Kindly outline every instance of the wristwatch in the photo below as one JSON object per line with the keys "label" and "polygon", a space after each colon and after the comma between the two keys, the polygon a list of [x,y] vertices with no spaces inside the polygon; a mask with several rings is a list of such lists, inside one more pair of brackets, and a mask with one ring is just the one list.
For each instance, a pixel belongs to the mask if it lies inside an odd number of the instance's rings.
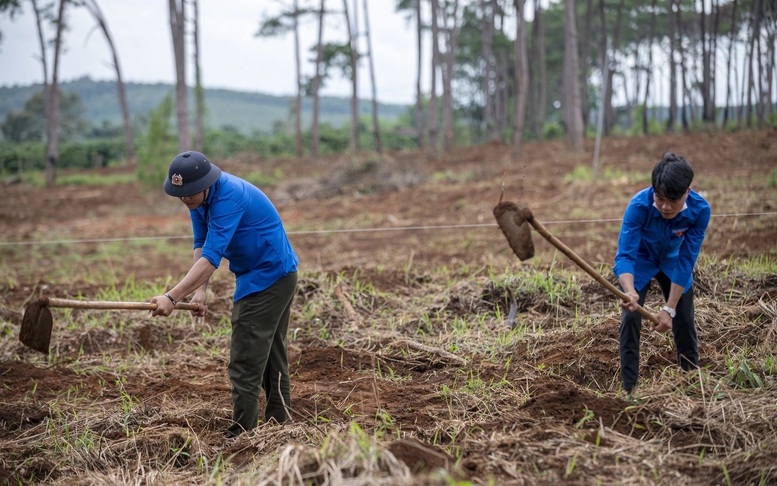
{"label": "wristwatch", "polygon": [[666,305],[665,305],[660,308],[660,310],[666,311],[669,314],[671,318],[674,318],[676,315],[676,310]]}

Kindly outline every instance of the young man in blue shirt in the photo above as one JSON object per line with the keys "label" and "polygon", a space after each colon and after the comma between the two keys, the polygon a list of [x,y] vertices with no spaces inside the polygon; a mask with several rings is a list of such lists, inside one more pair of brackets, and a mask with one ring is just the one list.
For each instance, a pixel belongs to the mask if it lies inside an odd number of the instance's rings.
{"label": "young man in blue shirt", "polygon": [[631,200],[624,214],[613,271],[629,300],[621,303],[624,309],[620,328],[620,352],[622,385],[625,393],[631,393],[638,380],[641,316],[636,310],[638,304],[643,305],[652,279],[658,282],[666,303],[656,315],[660,323],[656,328],[651,322],[651,329],[660,332],[672,330],[679,364],[684,371],[698,368],[698,343],[694,320],[693,286],[692,273],[704,239],[711,213],[710,206],[704,198],[690,188],[695,173],[685,157],[666,151],[652,171],[652,186],[637,193]]}
{"label": "young man in blue shirt", "polygon": [[158,304],[153,316],[169,316],[177,302],[194,292],[191,302],[200,305],[193,315],[202,316],[207,312],[206,293],[209,279],[224,258],[229,261],[229,268],[236,276],[230,349],[229,375],[232,387],[233,421],[226,434],[230,438],[257,427],[259,412],[259,397],[262,387],[266,397],[265,420],[275,419],[280,424],[288,419],[287,409],[290,405],[290,385],[287,354],[287,334],[292,300],[296,290],[298,259],[288,239],[277,210],[263,192],[249,182],[222,171],[198,151],[181,153],[172,160],[163,187],[167,194],[179,198],[190,211],[194,240],[194,264],[183,279],[165,294],[153,297],[150,301]]}

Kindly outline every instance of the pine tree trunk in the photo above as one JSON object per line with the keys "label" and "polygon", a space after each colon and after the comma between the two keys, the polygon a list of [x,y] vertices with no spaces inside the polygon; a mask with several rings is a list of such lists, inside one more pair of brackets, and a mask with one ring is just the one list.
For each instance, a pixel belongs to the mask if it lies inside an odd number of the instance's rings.
{"label": "pine tree trunk", "polygon": [[614,53],[618,51],[620,42],[622,17],[624,8],[624,0],[620,0],[619,4],[616,11],[616,17],[611,44],[609,41],[610,38],[607,32],[607,27],[605,11],[605,4],[604,0],[600,0],[599,5],[599,10],[601,34],[600,50],[602,60],[606,57],[611,61],[606,65],[601,65],[602,76],[606,76],[607,80],[603,84],[606,88],[601,101],[600,109],[602,109],[604,114],[603,127],[603,135],[608,135],[611,131],[615,124],[615,114],[612,101],[613,93],[613,83],[615,70],[610,67],[610,64],[614,63],[613,56],[605,55],[604,51],[610,49]]}
{"label": "pine tree trunk", "polygon": [[513,117],[512,156],[514,160],[520,158],[521,154],[522,137],[524,128],[525,118],[526,101],[529,81],[528,72],[527,37],[525,31],[525,0],[514,0],[517,18],[516,25],[516,32],[514,50],[514,63],[515,67],[514,71],[515,101]]}
{"label": "pine tree trunk", "polygon": [[416,130],[417,145],[419,149],[424,149],[424,136],[425,130],[423,112],[423,96],[421,80],[422,76],[422,50],[423,26],[421,12],[421,0],[415,0],[416,22],[416,37],[417,59],[416,74],[416,101],[415,108]]}
{"label": "pine tree trunk", "polygon": [[581,90],[582,112],[584,127],[588,127],[590,112],[588,100],[589,85],[588,78],[588,72],[590,68],[594,63],[591,58],[592,43],[591,38],[592,26],[595,6],[594,8],[593,0],[587,0],[585,16],[580,37],[580,47],[581,77],[580,75]]}
{"label": "pine tree trunk", "polygon": [[495,109],[495,121],[494,140],[502,141],[502,135],[509,125],[510,84],[511,84],[509,71],[511,67],[508,59],[511,58],[509,49],[505,46],[501,46],[495,54],[495,56],[498,60],[495,65],[495,101],[494,105]]}
{"label": "pine tree trunk", "polygon": [[[351,133],[349,149],[352,153],[358,149],[359,127],[358,96],[358,68],[357,53],[358,55],[357,44],[356,19],[357,15],[354,10],[354,22],[353,27],[351,23],[348,5],[348,0],[343,0],[343,4],[345,20],[350,49],[351,85],[352,89],[351,104]],[[358,4],[354,0],[354,7]]]}
{"label": "pine tree trunk", "polygon": [[705,3],[703,0],[700,4],[700,44],[702,59],[702,79],[700,84],[702,100],[702,120],[706,123],[714,123],[714,106],[712,92],[712,56],[708,39],[707,26],[707,15]]}
{"label": "pine tree trunk", "polygon": [[482,12],[481,33],[483,71],[482,75],[483,109],[483,120],[485,127],[485,139],[489,141],[493,140],[495,136],[495,110],[493,100],[493,92],[492,85],[494,82],[494,59],[492,45],[494,24],[493,20],[494,10],[491,0],[480,0],[481,12]]}
{"label": "pine tree trunk", "polygon": [[375,148],[376,152],[382,152],[382,143],[379,122],[376,81],[374,65],[374,52],[372,48],[368,6],[367,0],[363,0],[364,19],[365,29],[365,37],[367,44],[367,53],[369,61],[369,68],[371,87],[373,132]]}
{"label": "pine tree trunk", "polygon": [[431,84],[429,108],[428,118],[429,146],[429,153],[435,158],[438,154],[439,147],[438,136],[438,103],[436,86],[437,82],[437,73],[439,65],[439,35],[438,18],[439,0],[431,0],[432,17],[431,29],[432,39]]}
{"label": "pine tree trunk", "polygon": [[754,0],[750,12],[751,16],[750,27],[750,37],[748,41],[747,64],[747,87],[743,87],[743,91],[747,90],[747,100],[745,106],[745,123],[747,128],[751,128],[753,124],[753,92],[755,89],[755,74],[753,71],[753,64],[755,56],[755,43],[757,28],[757,20],[759,9],[759,0]]}
{"label": "pine tree trunk", "polygon": [[47,166],[46,183],[47,187],[52,187],[56,182],[58,154],[59,110],[58,72],[62,41],[62,34],[64,30],[64,11],[67,0],[60,0],[58,9],[56,34],[54,42],[54,55],[51,76],[51,83],[49,83],[45,101],[48,106],[46,110],[47,159]]}
{"label": "pine tree trunk", "polygon": [[534,125],[533,129],[537,140],[544,140],[544,129],[546,113],[546,95],[547,77],[546,60],[545,37],[545,25],[543,12],[541,3],[534,1],[533,43],[533,54],[532,58],[536,60],[533,65],[537,67],[530,77],[535,88],[532,98],[534,101],[534,107],[530,112],[534,121]]}
{"label": "pine tree trunk", "polygon": [[674,131],[677,111],[677,78],[675,52],[676,48],[675,46],[676,42],[673,18],[674,0],[670,0],[667,5],[668,9],[667,16],[668,22],[668,35],[670,43],[669,66],[670,71],[669,92],[669,111],[666,124],[666,131],[670,133]]}
{"label": "pine tree trunk", "polygon": [[84,4],[92,15],[103,33],[109,48],[111,52],[113,64],[117,79],[117,90],[122,116],[125,144],[125,150],[128,163],[130,167],[134,166],[136,162],[133,135],[126,94],[118,54],[108,27],[107,22],[98,5],[96,0],[91,0]]}
{"label": "pine tree trunk", "polygon": [[204,112],[205,108],[204,93],[204,88],[202,85],[201,76],[200,49],[199,22],[199,15],[198,0],[192,0],[193,12],[193,41],[194,53],[195,75],[195,140],[194,145],[196,150],[200,152],[204,152]]}
{"label": "pine tree trunk", "polygon": [[46,94],[45,91],[49,83],[48,66],[48,60],[46,48],[46,44],[43,31],[42,22],[42,13],[37,4],[37,0],[31,0],[35,17],[40,51],[41,57],[40,57],[43,73],[44,98]]}
{"label": "pine tree trunk", "polygon": [[295,152],[297,157],[302,157],[304,153],[302,130],[302,96],[303,88],[301,68],[300,35],[299,37],[299,17],[300,13],[299,9],[298,0],[294,0],[293,7],[293,22],[294,38],[295,60],[296,93],[295,100]]}
{"label": "pine tree trunk", "polygon": [[732,67],[735,66],[733,52],[733,48],[736,35],[736,22],[735,22],[738,4],[738,0],[733,0],[731,23],[730,29],[727,62],[726,96],[726,102],[723,117],[722,125],[724,129],[727,128],[731,106],[732,93],[731,78]]}
{"label": "pine tree trunk", "polygon": [[777,42],[775,28],[777,25],[777,6],[772,2],[767,8],[772,9],[767,14],[767,19],[771,20],[771,26],[768,30],[767,41],[767,50],[766,59],[769,65],[764,69],[766,77],[765,83],[766,87],[762,97],[765,107],[763,114],[764,119],[771,119],[771,116],[774,112],[773,93],[774,95],[774,77],[777,66]]}
{"label": "pine tree trunk", "polygon": [[[760,87],[761,60],[757,46],[760,47],[760,34],[761,4],[761,0],[754,0],[752,5],[751,30],[748,64],[747,108],[747,114],[746,121],[748,129],[752,127],[753,110],[755,111],[759,128],[763,127],[762,111],[760,108],[761,102],[761,98],[760,94],[762,90],[756,90],[756,78]],[[754,72],[754,62],[758,63],[758,70]],[[753,98],[755,98],[755,108],[753,105]]]}
{"label": "pine tree trunk", "polygon": [[[40,52],[40,57],[43,74],[43,81],[44,113],[47,129],[47,137],[48,135],[48,124],[51,117],[50,88],[48,69],[48,59],[46,47],[46,42],[44,36],[42,22],[42,12],[38,7],[36,0],[31,0],[35,17],[37,29]],[[47,167],[47,178],[48,176],[48,165]]]}
{"label": "pine tree trunk", "polygon": [[176,109],[177,123],[178,145],[179,153],[190,149],[190,141],[188,117],[188,109],[187,90],[185,74],[185,19],[184,0],[169,0],[170,22],[175,63],[176,79]]}
{"label": "pine tree trunk", "polygon": [[679,56],[679,63],[681,79],[682,97],[681,118],[683,130],[688,133],[690,125],[688,118],[690,109],[691,119],[695,119],[695,111],[690,99],[690,94],[686,77],[686,61],[685,50],[683,46],[682,11],[682,2],[679,0],[675,0],[677,8],[676,18],[677,22],[677,28],[678,38],[677,49]]}
{"label": "pine tree trunk", "polygon": [[650,94],[652,77],[654,72],[653,65],[653,46],[655,38],[656,21],[657,13],[657,0],[652,0],[651,9],[651,13],[648,42],[648,60],[646,81],[645,92],[642,107],[642,130],[644,135],[648,135],[649,131],[648,102]]}
{"label": "pine tree trunk", "polygon": [[714,11],[713,29],[710,38],[711,74],[710,80],[711,82],[710,90],[711,104],[711,121],[713,125],[717,122],[717,97],[718,75],[717,71],[718,43],[720,36],[721,13],[720,8],[720,0],[712,0],[712,7]]}
{"label": "pine tree trunk", "polygon": [[315,161],[318,157],[319,153],[320,135],[320,124],[319,120],[320,110],[320,100],[319,91],[321,83],[321,66],[323,62],[323,35],[325,11],[325,0],[321,0],[320,5],[318,25],[319,25],[316,52],[315,71],[312,88],[313,108],[311,135],[311,158]]}
{"label": "pine tree trunk", "polygon": [[576,0],[565,0],[565,29],[564,56],[562,85],[564,112],[564,119],[566,126],[566,137],[568,148],[576,150],[582,149],[584,135],[582,117],[580,105],[578,46],[578,42],[576,22]]}
{"label": "pine tree trunk", "polygon": [[446,42],[447,48],[444,60],[443,83],[443,146],[445,152],[449,152],[454,147],[454,117],[453,102],[452,81],[455,64],[455,57],[458,39],[458,0],[454,0],[450,6],[452,9],[451,15],[452,25],[448,26],[447,16],[444,21],[446,28]]}

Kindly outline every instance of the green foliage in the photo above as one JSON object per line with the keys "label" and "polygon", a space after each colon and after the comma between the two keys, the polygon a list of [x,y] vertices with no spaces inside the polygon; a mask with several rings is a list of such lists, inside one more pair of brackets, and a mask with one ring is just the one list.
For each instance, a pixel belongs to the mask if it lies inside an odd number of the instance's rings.
{"label": "green foliage", "polygon": [[[408,135],[407,130],[403,130],[399,125],[390,129],[381,131],[381,139],[385,150],[405,150],[416,149],[418,148],[415,134]],[[368,143],[372,144],[372,139],[371,136]]]}
{"label": "green foliage", "polygon": [[[124,184],[136,181],[136,175],[132,173],[105,174],[101,173],[86,172],[77,172],[68,174],[60,174],[57,178],[57,186],[109,186],[117,184]],[[42,188],[46,186],[45,175],[44,171],[26,172],[22,178],[25,183],[35,187]]]}
{"label": "green foliage", "polygon": [[774,108],[769,114],[767,120],[767,125],[773,127],[777,127],[777,107]]}
{"label": "green foliage", "polygon": [[[270,95],[262,93],[205,88],[205,96],[207,103],[207,124],[211,127],[233,126],[246,135],[256,132],[269,133],[275,121],[286,119],[289,115],[289,105],[290,97]],[[116,84],[112,81],[97,81],[85,77],[59,84],[63,92],[77,94],[83,102],[85,110],[84,117],[94,125],[98,125],[105,121],[115,126],[121,126],[122,122],[120,107],[116,100]],[[153,84],[125,83],[126,95],[133,117],[139,120],[146,114],[156,109],[173,88],[170,84],[157,83]],[[321,122],[338,126],[350,119],[350,100],[345,97],[320,97],[320,112]],[[41,89],[40,85],[0,87],[0,119],[8,112],[22,110],[24,101]],[[393,122],[405,111],[407,105],[386,103],[379,103],[379,110],[382,121]],[[303,127],[309,127],[312,119],[312,99],[305,97],[302,105]],[[361,115],[369,115],[372,109],[369,100],[360,100],[359,111]],[[194,90],[190,90],[190,106],[194,106],[195,96]]]}
{"label": "green foliage", "polygon": [[11,174],[19,175],[25,171],[34,170],[42,170],[45,168],[46,154],[44,143],[38,142],[27,142],[19,144],[7,142],[0,142],[0,173],[5,176]]}
{"label": "green foliage", "polygon": [[550,122],[545,124],[543,131],[545,140],[559,139],[564,137],[565,133],[563,126],[557,122]]}
{"label": "green foliage", "polygon": [[158,191],[160,185],[167,175],[167,168],[170,160],[175,156],[177,147],[175,139],[171,132],[171,119],[173,112],[173,102],[172,97],[169,93],[158,108],[149,114],[149,122],[145,140],[145,144],[139,154],[137,168],[137,178],[142,188],[150,193]]}
{"label": "green foliage", "polygon": [[206,130],[204,136],[204,152],[210,155],[227,156],[243,151],[249,150],[252,148],[248,137],[233,126],[226,126],[219,130]]}
{"label": "green foliage", "polygon": [[84,141],[67,143],[62,146],[59,155],[58,163],[61,168],[76,169],[101,168],[107,167],[113,163],[121,160],[126,156],[123,136],[106,139],[96,139]]}
{"label": "green foliage", "polygon": [[733,267],[740,271],[752,276],[769,278],[777,273],[777,262],[774,258],[764,254],[760,255],[757,255],[739,260],[733,263]]}
{"label": "green foliage", "polygon": [[650,173],[631,172],[623,171],[619,169],[610,167],[604,167],[597,176],[595,181],[592,167],[580,165],[575,167],[571,172],[565,175],[563,181],[566,183],[579,182],[613,181],[623,181],[630,184],[640,182],[650,183]]}
{"label": "green foliage", "polygon": [[284,177],[280,168],[276,168],[272,175],[263,174],[261,171],[254,171],[247,174],[241,174],[242,178],[260,188],[276,186],[275,185]]}
{"label": "green foliage", "polygon": [[57,185],[93,186],[107,186],[130,183],[136,181],[136,174],[132,173],[104,174],[100,173],[76,173],[72,174],[67,174],[58,176]]}
{"label": "green foliage", "polygon": [[[272,135],[259,132],[250,135],[246,135],[233,126],[225,126],[220,129],[206,130],[204,151],[212,157],[224,157],[243,152],[251,152],[266,157],[293,156],[296,150],[294,134],[286,124],[279,122]],[[350,128],[348,124],[339,127],[323,122],[320,126],[320,141],[319,150],[321,154],[332,154],[339,153],[347,149],[350,139]],[[417,149],[415,137],[402,125],[385,123],[380,127],[383,146],[388,150]],[[365,121],[360,126],[360,150],[375,150],[374,139],[371,129],[371,123]],[[303,131],[303,146],[309,148],[311,144],[311,131]]]}
{"label": "green foliage", "polygon": [[349,144],[350,138],[348,130],[339,130],[328,124],[322,124],[320,128],[320,151],[322,154],[342,152],[346,150]]}
{"label": "green foliage", "polygon": [[[0,126],[4,139],[13,142],[43,141],[45,138],[46,122],[43,91],[37,91],[26,100],[22,109],[17,111],[10,111],[6,112],[5,120]],[[85,107],[81,98],[77,93],[68,93],[59,89],[59,136],[61,141],[70,140],[82,137],[89,132],[89,123],[85,116]]]}
{"label": "green foliage", "polygon": [[763,382],[758,374],[751,369],[750,366],[745,358],[736,359],[732,358],[727,358],[727,364],[729,372],[728,377],[729,382],[734,386],[740,388],[745,388],[750,389],[763,387]]}
{"label": "green foliage", "polygon": [[42,120],[38,119],[34,114],[25,110],[17,111],[13,111],[6,114],[5,120],[0,127],[4,140],[16,142],[21,142],[34,140],[37,141],[42,140],[45,128]]}
{"label": "green foliage", "polygon": [[[644,107],[640,105],[633,108],[631,115],[633,118],[633,122],[629,128],[625,133],[628,136],[639,136],[644,135],[643,122]],[[651,135],[656,135],[663,134],[666,129],[665,124],[659,120],[655,113],[651,114],[650,112],[655,110],[648,109],[647,129],[647,133]]]}
{"label": "green foliage", "polygon": [[767,187],[772,188],[777,188],[777,167],[774,167],[769,173],[767,177],[766,184]]}
{"label": "green foliage", "polygon": [[[100,168],[114,165],[125,157],[125,148],[123,138],[99,138],[89,140],[68,142],[60,145],[58,164],[59,169],[79,169]],[[46,165],[46,150],[44,142],[29,142],[19,143],[1,142],[0,147],[0,175],[19,175],[25,172],[44,170]]]}

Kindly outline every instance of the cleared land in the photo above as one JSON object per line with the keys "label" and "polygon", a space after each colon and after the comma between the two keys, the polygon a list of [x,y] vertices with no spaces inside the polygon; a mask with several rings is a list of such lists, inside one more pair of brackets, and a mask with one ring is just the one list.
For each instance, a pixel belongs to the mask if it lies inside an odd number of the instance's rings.
{"label": "cleared land", "polygon": [[[554,484],[777,484],[777,163],[777,130],[732,134],[721,133],[604,140],[601,174],[588,181],[592,150],[574,155],[555,142],[526,144],[523,160],[511,163],[509,146],[466,147],[436,161],[416,152],[343,157],[312,164],[298,160],[261,160],[248,154],[217,163],[227,170],[257,181],[275,201],[301,259],[299,291],[294,306],[290,336],[293,423],[282,426],[267,424],[231,442],[221,438],[232,414],[227,369],[232,280],[225,263],[210,287],[210,315],[199,321],[182,312],[168,319],[151,319],[145,312],[53,310],[55,325],[50,358],[24,348],[17,340],[20,312],[27,300],[41,294],[74,299],[143,301],[180,279],[192,260],[188,214],[178,201],[141,193],[136,184],[60,186],[49,190],[18,184],[3,185],[0,194],[0,301],[0,483],[119,484],[241,483],[250,484]],[[535,233],[536,257],[523,263],[512,254],[492,215],[504,183],[505,199],[527,204],[552,233],[610,278],[620,218],[631,195],[648,184],[650,168],[667,148],[688,156],[698,174],[693,187],[711,201],[714,216],[696,273],[696,307],[702,370],[683,376],[675,365],[671,339],[663,335],[643,335],[641,381],[638,400],[627,400],[620,394],[617,346],[619,311],[615,298]],[[518,310],[514,323],[506,322],[510,308]],[[647,306],[655,308],[660,298],[653,292]],[[124,168],[87,176],[119,175]]]}

